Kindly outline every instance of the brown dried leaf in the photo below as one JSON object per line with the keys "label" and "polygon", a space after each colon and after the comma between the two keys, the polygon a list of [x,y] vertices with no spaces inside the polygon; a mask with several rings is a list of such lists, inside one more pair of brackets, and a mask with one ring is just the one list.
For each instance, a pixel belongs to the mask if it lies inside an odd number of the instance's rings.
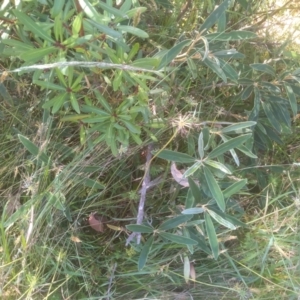
{"label": "brown dried leaf", "polygon": [[193,281],[197,280],[196,279],[196,273],[195,268],[193,263],[191,261],[190,266],[190,277],[192,280]]}
{"label": "brown dried leaf", "polygon": [[104,233],[104,222],[106,222],[106,218],[105,217],[100,215],[96,213],[90,213],[88,221],[89,221],[89,225],[96,231]]}
{"label": "brown dried leaf", "polygon": [[183,178],[183,174],[178,170],[175,163],[173,162],[172,161],[171,168],[171,173],[175,181],[181,185],[181,186],[185,187],[189,187],[188,179],[187,178]]}
{"label": "brown dried leaf", "polygon": [[70,239],[74,242],[78,243],[83,242],[77,237],[72,235]]}

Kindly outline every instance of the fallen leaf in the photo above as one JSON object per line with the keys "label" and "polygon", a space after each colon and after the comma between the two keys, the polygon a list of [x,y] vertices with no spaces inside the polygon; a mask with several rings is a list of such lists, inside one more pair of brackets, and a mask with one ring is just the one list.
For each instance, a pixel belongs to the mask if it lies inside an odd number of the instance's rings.
{"label": "fallen leaf", "polygon": [[100,215],[96,213],[90,213],[88,221],[89,221],[89,225],[96,231],[100,232],[104,232],[104,223],[106,222],[106,218],[105,217]]}
{"label": "fallen leaf", "polygon": [[79,238],[75,236],[71,236],[71,238],[70,239],[74,242],[78,243],[82,242]]}
{"label": "fallen leaf", "polygon": [[183,174],[177,169],[175,162],[172,162],[171,165],[171,173],[175,181],[181,185],[181,186],[185,187],[189,187],[188,179],[187,178],[183,178]]}

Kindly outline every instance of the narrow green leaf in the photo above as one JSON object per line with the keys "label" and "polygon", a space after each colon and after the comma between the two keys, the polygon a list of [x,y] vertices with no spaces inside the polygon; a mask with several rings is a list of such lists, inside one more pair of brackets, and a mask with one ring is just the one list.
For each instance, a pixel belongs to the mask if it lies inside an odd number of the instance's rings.
{"label": "narrow green leaf", "polygon": [[287,93],[290,104],[291,109],[293,113],[294,118],[297,115],[298,111],[297,101],[293,90],[289,85],[285,83],[284,85],[285,87],[286,93]]}
{"label": "narrow green leaf", "polygon": [[241,96],[241,99],[244,100],[248,99],[252,93],[254,89],[252,85],[249,85],[249,86],[245,88]]}
{"label": "narrow green leaf", "polygon": [[281,131],[281,126],[274,114],[273,110],[270,103],[263,101],[262,104],[264,111],[271,125],[280,133]]}
{"label": "narrow green leaf", "polygon": [[177,44],[169,50],[166,53],[162,58],[158,67],[158,71],[159,70],[167,66],[172,60],[176,58],[177,55],[181,52],[183,48],[190,45],[192,41],[193,40],[185,40]]}
{"label": "narrow green leaf", "polygon": [[235,69],[227,62],[226,62],[219,58],[220,66],[223,71],[227,76],[229,78],[233,81],[237,83],[238,78],[239,76]]}
{"label": "narrow green leaf", "polygon": [[212,210],[219,215],[223,217],[222,218],[228,221],[237,226],[246,227],[247,227],[247,225],[234,217],[226,214],[223,212],[213,207],[210,207],[210,210]]}
{"label": "narrow green leaf", "polygon": [[38,158],[46,164],[48,164],[50,160],[48,156],[43,152],[40,152],[39,148],[26,137],[20,134],[18,134],[18,137],[20,141],[27,150],[32,154]]}
{"label": "narrow green leaf", "polygon": [[70,101],[73,108],[78,114],[80,114],[80,110],[79,106],[78,101],[74,93],[70,93]]}
{"label": "narrow green leaf", "polygon": [[141,132],[141,131],[140,127],[130,122],[123,120],[122,119],[122,123],[124,123],[124,124],[130,132],[136,134],[140,134]]}
{"label": "narrow green leaf", "polygon": [[231,0],[224,0],[208,17],[200,27],[199,32],[206,31],[211,28],[214,24],[216,24],[219,19],[223,13],[225,13],[226,10],[229,6],[231,2]]}
{"label": "narrow green leaf", "polygon": [[[186,209],[191,208],[195,205],[194,204],[195,200],[191,190],[191,188],[190,188],[187,194],[185,203],[185,207]],[[189,183],[190,185],[190,182]]]}
{"label": "narrow green leaf", "polygon": [[226,83],[227,83],[227,79],[226,75],[223,71],[218,64],[210,59],[206,58],[204,61],[203,59],[203,63],[208,67]]}
{"label": "narrow green leaf", "polygon": [[129,224],[131,225],[126,225],[126,228],[130,231],[140,233],[153,233],[154,229],[152,227],[145,225]]}
{"label": "narrow green leaf", "polygon": [[176,162],[183,163],[192,163],[196,161],[196,159],[184,153],[177,152],[169,150],[162,150],[161,152],[155,153],[154,151],[154,155],[160,158]]}
{"label": "narrow green leaf", "polygon": [[83,11],[87,16],[93,20],[96,20],[101,18],[101,16],[90,2],[89,0],[78,0],[78,2],[81,7]]}
{"label": "narrow green leaf", "polygon": [[232,174],[232,172],[223,164],[219,162],[207,159],[204,162],[205,164],[210,166],[221,171],[222,172],[228,174]]}
{"label": "narrow green leaf", "polygon": [[190,176],[196,172],[202,165],[202,162],[200,161],[198,161],[195,163],[184,172],[183,177],[184,178],[186,178]]}
{"label": "narrow green leaf", "polygon": [[203,131],[201,131],[201,132],[198,139],[198,150],[201,160],[203,159],[204,155],[204,146],[203,135]]}
{"label": "narrow green leaf", "polygon": [[[109,119],[110,121],[110,116],[99,116],[95,117],[87,117],[82,120],[83,123],[91,123],[89,124],[96,123],[104,123],[108,121]],[[103,126],[102,124],[101,126]]]}
{"label": "narrow green leaf", "polygon": [[184,215],[190,215],[199,214],[204,212],[204,208],[200,207],[196,207],[192,208],[188,208],[182,211],[181,213]]}
{"label": "narrow green leaf", "polygon": [[209,214],[207,213],[205,213],[205,221],[207,234],[209,242],[213,255],[214,258],[217,259],[219,255],[219,246],[217,237],[213,223]]}
{"label": "narrow green leaf", "polygon": [[176,217],[168,220],[162,223],[158,228],[158,230],[163,231],[164,231],[178,227],[179,225],[188,221],[193,217],[189,215],[189,216],[180,215]]}
{"label": "narrow green leaf", "polygon": [[124,25],[120,25],[116,28],[119,30],[124,31],[131,34],[141,38],[149,38],[149,35],[144,31],[138,28],[131,26]]}
{"label": "narrow green leaf", "polygon": [[250,67],[255,70],[258,71],[263,72],[269,74],[273,76],[275,76],[275,70],[270,66],[266,64],[261,63],[257,63],[255,64],[250,64]]}
{"label": "narrow green leaf", "polygon": [[150,69],[157,68],[160,62],[158,58],[141,58],[132,62],[130,65],[136,67],[140,67],[146,69]]}
{"label": "narrow green leaf", "polygon": [[142,270],[145,265],[149,254],[153,243],[154,236],[151,236],[146,242],[140,254],[138,262],[138,271]]}
{"label": "narrow green leaf", "polygon": [[208,158],[212,159],[213,158],[217,157],[223,154],[231,149],[235,148],[239,146],[246,141],[253,135],[249,134],[245,134],[247,135],[242,135],[231,139],[218,146],[214,149],[208,154]]}
{"label": "narrow green leaf", "polygon": [[105,33],[107,35],[117,39],[121,39],[122,38],[122,34],[119,32],[115,30],[114,30],[107,26],[99,23],[95,21],[87,19],[87,22],[93,25],[98,29],[101,31],[99,32]]}
{"label": "narrow green leaf", "polygon": [[244,179],[234,183],[228,187],[223,191],[223,194],[225,198],[228,198],[240,191],[247,183],[247,179]]}
{"label": "narrow green leaf", "polygon": [[13,13],[14,13],[18,20],[21,24],[26,26],[29,31],[36,35],[40,38],[51,43],[55,43],[55,42],[47,32],[40,26],[34,21],[32,19],[22,12],[15,9],[13,9]]}
{"label": "narrow green leaf", "polygon": [[34,84],[41,86],[42,88],[54,90],[65,92],[66,90],[66,88],[60,85],[58,85],[48,81],[44,81],[36,80],[35,79]]}
{"label": "narrow green leaf", "polygon": [[103,110],[93,106],[86,105],[82,105],[82,111],[86,113],[94,113],[101,116],[109,116],[111,115],[107,112]]}
{"label": "narrow green leaf", "polygon": [[35,63],[36,62],[43,59],[48,55],[56,51],[56,48],[52,46],[48,47],[40,48],[30,50],[22,53],[20,54],[20,58],[27,62]]}
{"label": "narrow green leaf", "polygon": [[[201,200],[201,193],[199,187],[194,181],[191,177],[188,177],[188,179],[189,187],[194,199],[198,201],[199,201],[200,198]],[[188,208],[187,206],[186,208]]]}
{"label": "narrow green leaf", "polygon": [[257,158],[257,156],[250,151],[247,147],[242,145],[242,146],[237,147],[237,149],[244,153],[246,155],[252,158]]}
{"label": "narrow green leaf", "polygon": [[[56,97],[54,104],[53,102],[52,111],[53,115],[54,114],[60,110],[60,109],[63,105],[65,101],[65,99],[67,95],[66,93],[61,93],[63,94],[58,95],[57,99]],[[48,103],[46,102],[43,106],[45,109],[46,107],[46,106],[50,101]]]}
{"label": "narrow green leaf", "polygon": [[186,283],[190,282],[189,281],[190,275],[190,263],[189,259],[187,255],[184,255],[184,278]]}
{"label": "narrow green leaf", "polygon": [[245,121],[247,122],[242,122],[228,126],[222,129],[221,132],[224,133],[233,132],[246,128],[256,125],[257,122],[251,121]]}
{"label": "narrow green leaf", "polygon": [[228,221],[224,219],[219,215],[214,212],[214,211],[208,209],[206,210],[210,215],[210,216],[214,218],[218,223],[232,230],[235,230],[236,228],[233,224]]}
{"label": "narrow green leaf", "polygon": [[255,38],[258,36],[254,33],[249,31],[231,31],[229,32],[221,32],[209,34],[205,35],[208,41],[233,41],[249,39]]}
{"label": "narrow green leaf", "polygon": [[225,211],[225,203],[223,194],[218,184],[210,170],[206,167],[204,165],[204,173],[206,180],[208,186],[211,193],[217,204],[222,211]]}
{"label": "narrow green leaf", "polygon": [[159,234],[160,236],[173,242],[178,244],[189,245],[197,245],[197,241],[194,240],[186,237],[173,234],[165,232],[159,232]]}
{"label": "narrow green leaf", "polygon": [[52,17],[56,17],[56,16],[63,11],[63,7],[65,3],[65,0],[54,0],[53,6],[52,7],[50,11]]}
{"label": "narrow green leaf", "polygon": [[81,182],[82,184],[88,187],[90,187],[94,189],[101,190],[105,188],[105,185],[101,184],[99,181],[88,178],[86,178],[82,181]]}
{"label": "narrow green leaf", "polygon": [[99,1],[97,2],[100,7],[106,12],[108,12],[114,16],[117,17],[121,17],[125,19],[128,19],[128,16],[122,11],[113,7],[113,6],[107,4],[101,1]]}

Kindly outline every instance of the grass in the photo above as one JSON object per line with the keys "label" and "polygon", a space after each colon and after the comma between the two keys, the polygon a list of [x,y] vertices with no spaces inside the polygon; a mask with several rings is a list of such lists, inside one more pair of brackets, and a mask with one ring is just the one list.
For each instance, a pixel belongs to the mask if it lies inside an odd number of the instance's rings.
{"label": "grass", "polygon": [[[145,162],[143,146],[130,146],[126,153],[116,158],[104,143],[90,149],[81,144],[78,133],[81,126],[67,125],[40,108],[39,104],[45,96],[27,82],[21,82],[17,77],[9,79],[8,89],[16,104],[12,106],[5,102],[1,103],[0,126],[2,130],[0,134],[0,196],[1,206],[0,237],[0,294],[3,299],[169,299],[299,299],[300,274],[299,257],[300,253],[299,218],[300,208],[298,152],[298,128],[296,122],[292,134],[284,138],[284,146],[276,145],[270,153],[262,152],[260,156],[260,167],[244,166],[251,185],[235,198],[247,228],[224,232],[218,234],[222,253],[216,261],[203,251],[190,254],[187,249],[162,239],[152,246],[145,268],[138,272],[137,263],[142,247],[134,244],[124,247],[129,234],[125,226],[135,221],[139,197],[138,191],[144,174]],[[180,74],[165,84],[165,93],[156,99],[158,115],[169,113],[170,121],[167,127],[156,132],[158,141],[157,148],[162,149],[169,144],[192,156],[192,139],[188,135],[190,128],[194,126],[192,116],[213,120],[231,111],[232,102],[224,104],[224,97],[233,91],[228,88],[218,91],[206,88],[204,78],[184,78],[184,67]],[[160,184],[147,192],[146,221],[156,226],[175,214],[184,203],[185,193],[170,176],[169,165],[160,159],[155,159],[150,170],[152,178],[163,176]],[[31,155],[20,142],[18,134],[25,136],[50,157],[51,163],[43,161],[41,152],[36,156]],[[94,212],[107,219],[103,232],[93,230],[88,221]],[[173,27],[168,23],[163,28],[156,27],[158,37],[154,40],[162,46]],[[256,170],[264,168],[265,178],[258,178]],[[196,14],[194,5],[189,12]],[[190,271],[184,275],[185,266]],[[155,17],[153,11],[148,17]],[[148,239],[145,233],[143,242]],[[179,0],[176,7],[181,7]]]}

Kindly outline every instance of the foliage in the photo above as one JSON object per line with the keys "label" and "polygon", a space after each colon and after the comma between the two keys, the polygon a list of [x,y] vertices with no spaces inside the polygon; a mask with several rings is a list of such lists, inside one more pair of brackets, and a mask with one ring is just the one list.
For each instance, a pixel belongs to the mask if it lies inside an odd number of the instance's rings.
{"label": "foliage", "polygon": [[[225,277],[238,277],[248,294],[250,285],[268,277],[267,257],[276,238],[272,237],[264,249],[257,248],[263,257],[263,267],[258,271],[259,265],[250,255],[242,258],[241,264],[249,263],[254,278],[247,279],[246,270],[237,268],[237,258],[226,253],[224,239],[234,230],[257,231],[243,223],[249,213],[244,211],[243,197],[249,196],[248,188],[253,181],[263,190],[262,197],[269,191],[267,175],[259,168],[258,159],[261,151],[268,151],[276,143],[284,145],[282,137],[292,133],[292,121],[298,114],[297,99],[300,95],[300,70],[297,64],[284,68],[291,61],[283,57],[268,61],[257,61],[245,50],[259,38],[251,29],[239,30],[231,25],[236,15],[247,6],[247,1],[188,1],[185,8],[180,1],[151,1],[151,5],[141,1],[94,1],[86,0],[66,1],[55,0],[19,2],[14,5],[7,0],[2,4],[0,14],[4,27],[0,49],[3,62],[7,69],[1,80],[0,93],[5,100],[0,109],[11,112],[12,123],[4,125],[8,134],[2,136],[3,143],[15,153],[22,152],[22,164],[16,157],[15,171],[8,174],[2,185],[9,199],[3,209],[0,232],[3,244],[3,263],[14,267],[3,274],[4,288],[13,293],[9,287],[11,282],[29,287],[20,291],[19,298],[41,297],[57,300],[59,287],[63,286],[67,298],[74,292],[77,298],[94,298],[145,297],[153,292],[150,287],[141,284],[139,276],[159,274],[167,291],[169,282],[177,286],[182,281],[174,264],[181,257],[184,281],[196,281],[193,258],[206,265],[196,273],[207,272],[209,265],[224,269],[221,253],[233,268]],[[160,170],[164,179],[158,189],[146,191],[153,210],[147,209],[148,220],[141,224],[134,224],[139,187],[132,178],[141,178],[146,167],[140,155],[141,148],[152,142],[157,149],[152,153],[152,175],[157,175]],[[183,174],[188,183],[185,189],[177,188],[169,194],[168,162],[183,164],[186,168]],[[90,232],[86,218],[96,210],[101,210],[101,214],[109,219],[104,235],[98,236]],[[167,20],[160,20],[158,33],[147,27],[147,22],[153,25],[158,6],[164,14],[173,8],[179,18],[186,14],[192,19],[176,27],[174,15]],[[25,78],[33,83],[36,102],[24,105],[17,88],[17,94],[12,93],[15,84],[19,87],[19,78]],[[124,260],[124,236],[129,231],[143,234],[143,245],[131,243]],[[18,112],[19,106],[22,111],[33,109],[40,128],[35,136],[32,128]],[[250,234],[246,233],[240,247],[247,250],[251,244]],[[297,282],[291,279],[291,284],[284,290],[292,294],[296,293]],[[242,289],[229,287],[227,292],[242,294]],[[112,283],[115,275],[119,281],[114,291]],[[265,208],[265,216],[268,205],[264,201],[258,205]],[[36,262],[33,253],[38,253],[41,259]],[[105,257],[103,267],[98,254]],[[11,155],[6,154],[10,163],[14,165]],[[254,15],[259,3],[251,8]],[[18,238],[15,242],[9,233]],[[92,261],[101,267],[97,270]],[[46,233],[40,238],[39,231]],[[294,186],[292,193],[298,195]],[[126,275],[131,281],[123,280]]]}

